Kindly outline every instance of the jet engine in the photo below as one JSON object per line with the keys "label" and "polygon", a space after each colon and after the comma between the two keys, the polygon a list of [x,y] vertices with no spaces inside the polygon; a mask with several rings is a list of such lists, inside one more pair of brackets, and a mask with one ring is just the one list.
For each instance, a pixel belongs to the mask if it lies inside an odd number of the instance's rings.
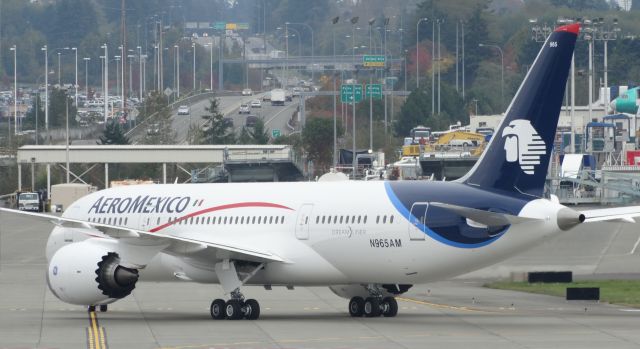
{"label": "jet engine", "polygon": [[56,251],[49,262],[47,274],[47,282],[50,289],[55,296],[65,302],[80,305],[95,305],[111,303],[118,299],[124,298],[132,292],[138,279],[138,270],[121,265],[121,260],[119,254],[108,247],[90,240],[86,240],[82,242],[67,245]]}

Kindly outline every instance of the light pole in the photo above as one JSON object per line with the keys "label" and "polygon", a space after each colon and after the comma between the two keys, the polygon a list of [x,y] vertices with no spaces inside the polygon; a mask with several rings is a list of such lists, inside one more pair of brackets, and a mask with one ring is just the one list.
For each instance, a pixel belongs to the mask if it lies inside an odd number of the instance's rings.
{"label": "light pole", "polygon": [[58,58],[58,86],[61,86],[61,52],[57,52]]}
{"label": "light pole", "polygon": [[[419,72],[419,26],[422,21],[428,21],[428,18],[421,18],[417,21],[416,26],[416,88],[419,88],[419,83],[420,79]],[[432,54],[433,56],[433,51]]]}
{"label": "light pole", "polygon": [[210,47],[210,91],[213,91],[213,42],[209,44],[205,44],[206,47]]}
{"label": "light pole", "polygon": [[503,52],[501,48],[499,46],[495,45],[485,44],[481,43],[480,42],[479,47],[489,47],[497,49],[499,51],[501,58],[501,109],[503,113],[504,111],[504,61]]}
{"label": "light pole", "polygon": [[90,60],[90,58],[88,57],[84,57],[83,59],[85,63],[85,83],[86,95],[87,99],[89,95],[88,78],[88,63]]}
{"label": "light pole", "polygon": [[196,48],[195,43],[192,43],[193,57],[193,87],[192,91],[195,91],[196,89]]}
{"label": "light pole", "polygon": [[121,56],[119,55],[115,55],[114,58],[116,62],[116,95],[119,96],[120,96],[121,90],[120,91],[121,86],[120,71],[120,66]]}
{"label": "light pole", "polygon": [[128,60],[129,64],[129,75],[128,80],[129,84],[128,89],[127,98],[132,98],[133,88],[132,69],[133,61],[135,57],[135,55],[127,55]]}
{"label": "light pole", "polygon": [[125,66],[126,58],[126,53],[123,46],[119,46],[121,59],[120,64],[120,82],[121,110],[124,114],[125,111],[124,111],[126,103],[125,96],[125,72],[126,68]]}
{"label": "light pole", "polygon": [[[369,115],[370,119],[369,130],[369,150],[373,150],[373,100],[372,91],[368,91],[370,92],[369,99]],[[371,18],[368,22],[369,28],[369,53],[372,54],[372,27],[375,22],[375,18]],[[369,77],[369,88],[371,88],[372,80],[372,76],[370,72]],[[365,90],[365,96],[366,94],[366,88]]]}
{"label": "light pole", "polygon": [[143,97],[143,66],[142,47],[137,45],[139,64],[139,102],[142,103]]}
{"label": "light pole", "polygon": [[49,125],[48,110],[49,112],[48,99],[48,52],[47,45],[44,45],[41,49],[45,54],[45,130],[48,134]]}
{"label": "light pole", "polygon": [[16,45],[14,45],[9,49],[14,52],[13,53],[14,57],[14,134],[18,135],[17,134],[17,127],[18,129],[17,120],[17,50]]}
{"label": "light pole", "polygon": [[174,45],[174,47],[176,51],[176,90],[177,98],[181,97],[180,96],[180,78],[179,59],[179,45]]}
{"label": "light pole", "polygon": [[104,106],[104,121],[106,125],[108,114],[108,56],[108,47],[106,43],[101,46],[104,50],[104,84],[103,88],[104,94],[103,92]]}
{"label": "light pole", "polygon": [[78,105],[78,62],[77,47],[73,47],[71,48],[74,52],[75,56],[75,79],[74,92],[75,92],[74,101],[77,108]]}
{"label": "light pole", "polygon": [[336,81],[335,60],[335,26],[339,21],[339,16],[337,16],[332,19],[332,32],[333,54],[334,69],[333,80],[333,125],[333,159],[334,169],[337,165],[337,125],[336,94],[337,93],[336,86]]}
{"label": "light pole", "polygon": [[[352,132],[352,166],[353,170],[352,174],[352,178],[355,178],[357,165],[356,152],[357,151],[356,146],[356,110],[355,106],[356,102],[355,93],[355,84],[352,84]],[[359,17],[355,16],[357,17],[352,17],[350,21],[352,25],[352,59],[354,66],[354,79],[355,77],[355,25],[357,24]]]}

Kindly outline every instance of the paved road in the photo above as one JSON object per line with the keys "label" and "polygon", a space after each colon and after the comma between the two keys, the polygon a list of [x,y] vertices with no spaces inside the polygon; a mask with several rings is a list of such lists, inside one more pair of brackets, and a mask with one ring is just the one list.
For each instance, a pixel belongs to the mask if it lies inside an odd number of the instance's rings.
{"label": "paved road", "polygon": [[[442,348],[636,348],[640,346],[640,318],[636,309],[591,302],[568,302],[561,298],[485,289],[477,279],[465,279],[414,286],[399,302],[400,312],[397,318],[350,318],[347,313],[346,301],[334,295],[325,287],[265,290],[256,286],[244,289],[246,295],[261,300],[262,318],[257,321],[212,321],[207,313],[211,299],[222,296],[220,286],[188,283],[140,283],[131,296],[111,305],[109,312],[97,314],[100,337],[112,348],[300,348]],[[61,303],[47,289],[44,276],[46,265],[44,250],[50,226],[2,214],[0,221],[0,347],[40,347],[87,348],[91,323],[85,308]],[[640,225],[597,224],[582,227],[502,264],[537,266],[547,258],[550,265],[561,261],[566,266],[596,265],[592,272],[638,272],[638,255],[628,253],[638,238]]]}

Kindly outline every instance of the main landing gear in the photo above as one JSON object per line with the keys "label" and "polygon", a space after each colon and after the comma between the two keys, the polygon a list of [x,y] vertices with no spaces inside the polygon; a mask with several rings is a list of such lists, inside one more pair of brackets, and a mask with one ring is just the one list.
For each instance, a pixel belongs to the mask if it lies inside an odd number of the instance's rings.
{"label": "main landing gear", "polygon": [[255,320],[259,318],[260,312],[260,307],[258,302],[254,299],[245,300],[242,294],[237,290],[232,293],[232,298],[226,302],[221,299],[216,299],[211,303],[210,312],[213,319],[218,320],[226,319],[233,320],[245,319],[250,320]]}
{"label": "main landing gear", "polygon": [[369,297],[363,298],[359,296],[352,297],[349,303],[349,314],[353,317],[377,317],[381,316],[388,317],[395,317],[398,312],[398,305],[396,299],[393,297],[384,297],[382,291],[374,285],[368,285],[366,288],[370,295]]}
{"label": "main landing gear", "polygon": [[263,263],[253,266],[246,275],[241,281],[233,261],[225,260],[215,265],[215,270],[221,285],[226,293],[230,294],[230,299],[226,302],[222,299],[215,299],[211,304],[210,309],[210,313],[213,319],[218,320],[226,319],[233,320],[245,319],[250,320],[255,320],[259,318],[260,312],[260,304],[254,299],[245,299],[239,288],[243,285],[261,269],[264,265]]}

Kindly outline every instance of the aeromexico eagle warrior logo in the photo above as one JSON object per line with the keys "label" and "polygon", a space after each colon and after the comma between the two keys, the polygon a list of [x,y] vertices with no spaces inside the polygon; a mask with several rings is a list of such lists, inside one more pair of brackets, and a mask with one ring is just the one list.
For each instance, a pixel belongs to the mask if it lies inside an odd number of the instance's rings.
{"label": "aeromexico eagle warrior logo", "polygon": [[540,157],[546,153],[546,145],[535,129],[531,124],[529,120],[522,119],[518,119],[510,122],[508,126],[503,129],[502,136],[505,140],[504,148],[506,152],[506,160],[509,162],[518,162],[523,172],[529,175],[533,175],[535,166],[540,164]]}

